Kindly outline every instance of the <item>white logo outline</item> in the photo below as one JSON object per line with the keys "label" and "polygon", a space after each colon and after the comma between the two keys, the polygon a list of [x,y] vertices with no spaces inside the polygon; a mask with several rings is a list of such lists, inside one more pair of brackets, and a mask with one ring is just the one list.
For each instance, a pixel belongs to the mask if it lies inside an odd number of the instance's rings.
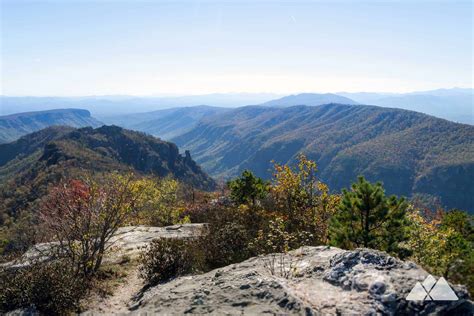
{"label": "white logo outline", "polygon": [[417,282],[405,299],[408,301],[455,301],[459,299],[456,294],[443,277],[442,277],[437,280],[431,275],[428,275],[425,280],[421,283]]}

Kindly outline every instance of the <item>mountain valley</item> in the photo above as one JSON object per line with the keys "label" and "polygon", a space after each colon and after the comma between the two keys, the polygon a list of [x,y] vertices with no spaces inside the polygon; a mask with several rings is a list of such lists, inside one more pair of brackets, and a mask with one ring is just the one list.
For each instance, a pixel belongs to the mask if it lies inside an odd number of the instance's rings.
{"label": "mountain valley", "polygon": [[382,181],[388,193],[412,197],[416,195],[440,198],[441,204],[451,208],[455,207],[474,211],[474,192],[470,181],[474,176],[474,126],[458,124],[416,112],[372,106],[357,105],[328,104],[314,107],[300,106],[283,108],[250,106],[205,118],[194,128],[188,132],[171,140],[183,149],[190,150],[195,158],[212,176],[225,178],[234,177],[247,168],[266,180],[271,177],[272,160],[281,163],[292,163],[301,151],[317,162],[321,179],[336,191],[349,186],[360,174],[373,181]]}

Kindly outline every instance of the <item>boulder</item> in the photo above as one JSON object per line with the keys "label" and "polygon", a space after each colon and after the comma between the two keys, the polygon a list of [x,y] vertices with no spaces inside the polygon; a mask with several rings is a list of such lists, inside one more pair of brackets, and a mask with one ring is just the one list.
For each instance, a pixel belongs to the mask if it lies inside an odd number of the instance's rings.
{"label": "boulder", "polygon": [[274,254],[252,258],[241,263],[231,265],[199,275],[184,276],[147,289],[132,301],[130,311],[135,314],[161,314],[210,313],[218,315],[231,314],[248,314],[347,315],[388,315],[409,314],[426,315],[430,314],[445,315],[474,315],[474,307],[465,288],[458,285],[451,285],[459,299],[455,301],[407,301],[405,298],[417,282],[422,282],[429,274],[414,263],[398,260],[383,252],[367,249],[348,251],[326,246],[304,247],[286,254]]}

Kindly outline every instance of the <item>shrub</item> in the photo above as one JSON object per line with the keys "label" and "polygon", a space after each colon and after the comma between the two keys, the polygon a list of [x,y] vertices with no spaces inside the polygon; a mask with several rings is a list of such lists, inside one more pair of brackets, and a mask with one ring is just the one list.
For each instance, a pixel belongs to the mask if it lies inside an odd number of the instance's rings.
{"label": "shrub", "polygon": [[210,269],[215,268],[245,260],[254,254],[249,247],[250,242],[261,228],[266,226],[272,215],[260,207],[243,205],[238,207],[222,204],[213,204],[195,209],[190,213],[191,221],[204,222],[208,224],[205,233],[199,240],[199,244],[204,254],[205,258],[206,267]]}
{"label": "shrub", "polygon": [[409,215],[410,222],[409,237],[407,245],[411,251],[412,255],[411,259],[421,265],[428,271],[433,274],[442,275],[453,283],[461,283],[466,285],[472,295],[474,292],[474,279],[472,271],[474,270],[474,252],[473,235],[474,227],[472,221],[472,217],[465,212],[454,210],[447,213],[443,212],[435,214],[437,216],[426,216],[426,212],[423,213],[417,210],[413,210]]}
{"label": "shrub", "polygon": [[250,244],[250,246],[254,253],[259,255],[273,253],[285,253],[291,250],[310,244],[312,237],[310,233],[305,231],[289,232],[283,219],[279,217],[275,217],[275,219],[269,221],[268,225],[262,229],[258,231],[257,235]]}
{"label": "shrub", "polygon": [[181,215],[183,208],[179,199],[178,194],[180,189],[180,185],[178,181],[170,178],[159,179],[145,178],[138,181],[140,188],[140,192],[144,201],[143,210],[141,216],[141,222],[153,226],[166,226],[176,224],[182,221]]}
{"label": "shrub", "polygon": [[214,225],[210,225],[207,230],[206,234],[201,237],[199,244],[205,258],[206,266],[208,269],[212,269],[243,261],[251,256],[248,247],[250,237],[246,227],[236,222],[228,222],[218,226]]}
{"label": "shrub", "polygon": [[206,223],[227,221],[231,220],[232,221],[237,220],[237,215],[235,212],[235,208],[230,209],[225,203],[221,203],[218,198],[213,201],[207,202],[208,203],[198,204],[188,208],[182,215],[188,216],[193,223]]}
{"label": "shrub", "polygon": [[308,240],[309,244],[314,245],[326,244],[328,240],[328,228],[330,219],[335,212],[340,199],[339,195],[331,194],[328,186],[320,181],[316,178],[317,167],[315,162],[308,159],[304,154],[299,154],[297,168],[293,168],[288,165],[275,164],[272,184],[270,192],[273,199],[273,205],[272,209],[277,212],[279,216],[284,218],[286,223],[286,230],[292,234],[297,234],[300,232],[308,232],[311,236],[311,240]]}
{"label": "shrub", "polygon": [[55,261],[47,263],[35,263],[27,267],[16,269],[4,269],[0,271],[0,306],[0,311],[5,312],[19,308],[27,308],[32,306],[38,311],[43,314],[51,315],[62,314],[78,310],[80,306],[80,300],[87,292],[88,285],[86,281],[75,274],[69,261]]}
{"label": "shrub", "polygon": [[141,277],[146,280],[149,285],[154,285],[158,283],[163,282],[182,275],[190,273],[200,268],[200,257],[196,249],[194,241],[182,239],[164,239],[155,239],[149,246],[147,250],[140,255],[140,265],[139,269]]}
{"label": "shrub", "polygon": [[48,238],[57,241],[60,246],[62,256],[66,256],[84,276],[89,276],[97,272],[101,265],[105,253],[110,246],[108,242],[120,226],[125,224],[136,212],[140,205],[141,191],[140,183],[134,180],[133,175],[122,176],[118,174],[111,174],[103,177],[100,183],[92,178],[87,178],[83,181],[79,180],[71,180],[67,182],[62,182],[51,190],[42,203],[40,214],[43,229]]}
{"label": "shrub", "polygon": [[273,253],[262,258],[263,262],[263,266],[267,272],[274,276],[281,277],[287,279],[289,279],[294,276],[298,274],[298,266],[300,263],[300,259],[299,257],[295,259],[291,256],[289,256],[285,253]]}

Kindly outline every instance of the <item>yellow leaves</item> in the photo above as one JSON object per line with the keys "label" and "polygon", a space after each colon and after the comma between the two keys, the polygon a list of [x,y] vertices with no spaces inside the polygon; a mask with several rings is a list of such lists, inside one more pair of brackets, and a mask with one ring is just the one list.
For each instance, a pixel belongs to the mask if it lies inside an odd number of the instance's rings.
{"label": "yellow leaves", "polygon": [[134,189],[138,192],[140,192],[140,198],[137,202],[137,206],[139,209],[139,220],[141,224],[158,225],[158,226],[169,225],[178,223],[180,216],[184,209],[178,199],[179,182],[170,178],[160,179],[145,178],[134,181]]}
{"label": "yellow leaves", "polygon": [[299,230],[311,233],[318,242],[327,242],[329,221],[331,217],[335,212],[340,201],[340,196],[330,194],[328,186],[317,179],[316,174],[317,170],[317,166],[315,162],[310,160],[303,154],[299,154],[296,168],[292,168],[287,165],[274,164],[274,172],[271,192],[276,204],[279,215],[287,218],[288,226],[295,230]]}
{"label": "yellow leaves", "polygon": [[191,222],[190,216],[188,215],[185,216],[176,223],[178,224],[190,224]]}
{"label": "yellow leaves", "polygon": [[241,213],[245,213],[251,208],[248,205],[244,204],[240,204],[238,207],[238,211]]}
{"label": "yellow leaves", "polygon": [[302,153],[298,155],[298,159],[299,161],[298,166],[299,172],[301,177],[306,178],[312,176],[310,175],[317,172],[317,166],[315,162],[307,159],[308,158]]}
{"label": "yellow leaves", "polygon": [[453,227],[446,227],[442,228],[440,224],[443,219],[437,218],[429,220],[422,216],[419,211],[413,210],[409,215],[411,226],[409,239],[407,243],[409,249],[413,252],[412,259],[427,268],[433,273],[444,275],[446,274],[454,260],[462,255],[463,247],[461,236]]}
{"label": "yellow leaves", "polygon": [[290,249],[290,244],[295,237],[285,230],[285,224],[283,219],[279,217],[276,217],[272,220],[270,220],[267,230],[258,230],[257,236],[254,240],[251,245],[256,251],[258,253],[284,252],[288,252]]}

